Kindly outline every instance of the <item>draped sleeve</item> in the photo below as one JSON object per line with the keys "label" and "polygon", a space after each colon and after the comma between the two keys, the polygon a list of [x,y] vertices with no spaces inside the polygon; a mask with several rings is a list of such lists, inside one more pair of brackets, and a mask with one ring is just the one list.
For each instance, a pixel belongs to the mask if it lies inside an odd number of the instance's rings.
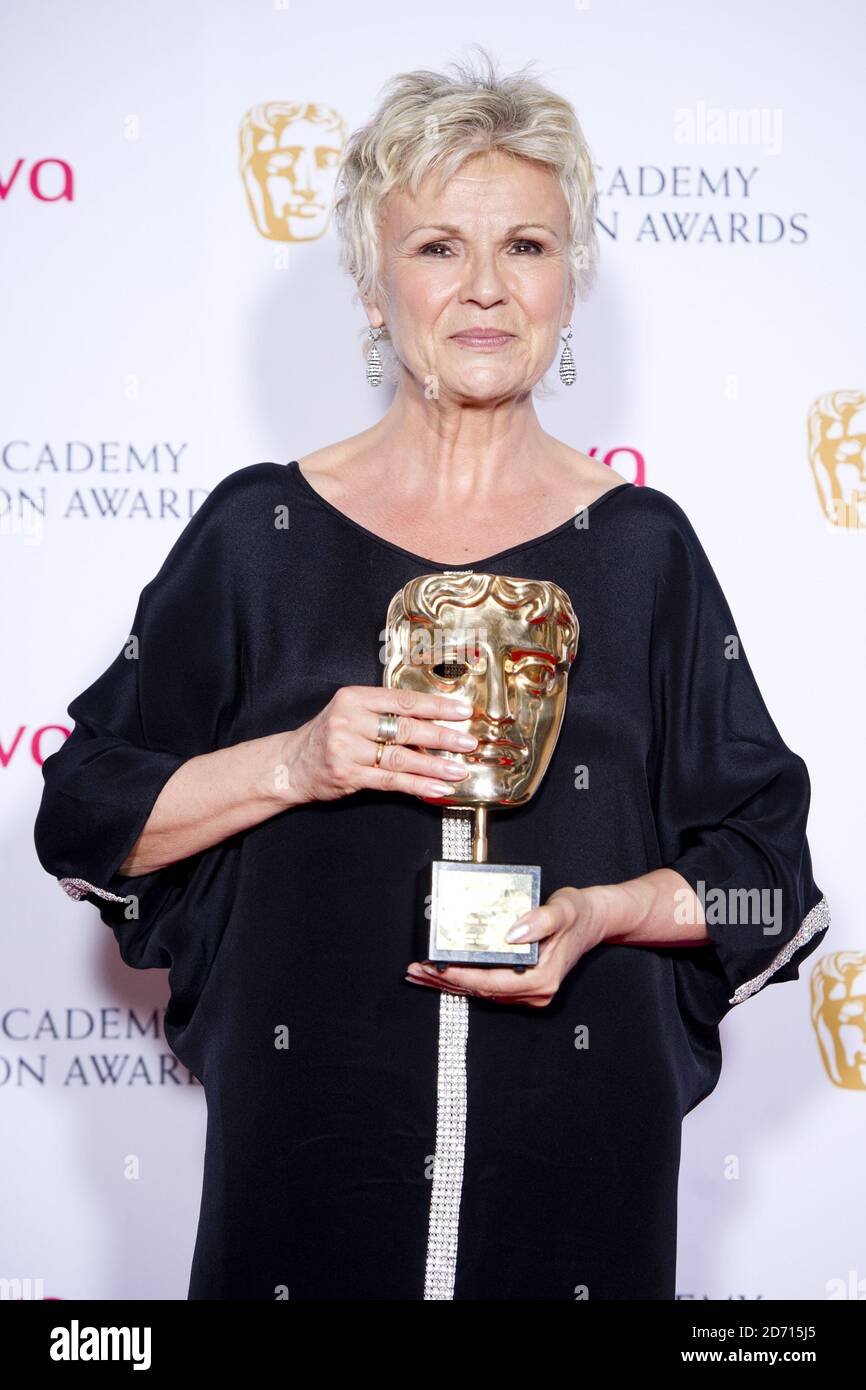
{"label": "draped sleeve", "polygon": [[75,727],[61,748],[44,760],[42,796],[33,832],[39,862],[71,898],[92,903],[115,934],[123,960],[135,968],[170,967],[175,1023],[190,1010],[224,927],[226,908],[218,890],[219,873],[233,853],[231,840],[150,873],[125,877],[119,872],[169,778],[186,760],[230,743],[233,719],[242,695],[243,643],[235,571],[244,541],[237,514],[244,476],[259,466],[229,475],[213,489],[174,543],[155,577],[141,590],[129,634],[122,635],[118,652],[105,671],[67,706]]}
{"label": "draped sleeve", "polygon": [[679,947],[674,956],[681,984],[686,990],[714,973],[725,993],[716,995],[720,1015],[771,983],[796,979],[802,962],[819,945],[829,925],[829,906],[814,878],[806,829],[812,789],[806,762],[785,744],[767,709],[737,633],[729,605],[699,539],[682,509],[669,498],[674,516],[656,581],[651,642],[656,817],[663,865],[678,872],[702,900],[710,948]]}

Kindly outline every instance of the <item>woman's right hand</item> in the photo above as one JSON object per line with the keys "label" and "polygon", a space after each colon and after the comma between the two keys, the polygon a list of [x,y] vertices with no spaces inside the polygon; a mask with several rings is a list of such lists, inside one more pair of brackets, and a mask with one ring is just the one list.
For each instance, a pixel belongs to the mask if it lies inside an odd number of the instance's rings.
{"label": "woman's right hand", "polygon": [[[467,774],[469,770],[438,754],[421,751],[428,748],[465,752],[476,748],[479,740],[467,732],[444,727],[432,720],[450,720],[466,723],[474,713],[472,705],[453,696],[426,694],[408,688],[342,686],[318,715],[286,736],[285,760],[293,801],[330,801],[364,789],[404,792],[427,799],[439,799],[453,794],[454,788]],[[396,741],[385,745],[378,768],[375,764],[379,716],[393,711],[398,717]]]}

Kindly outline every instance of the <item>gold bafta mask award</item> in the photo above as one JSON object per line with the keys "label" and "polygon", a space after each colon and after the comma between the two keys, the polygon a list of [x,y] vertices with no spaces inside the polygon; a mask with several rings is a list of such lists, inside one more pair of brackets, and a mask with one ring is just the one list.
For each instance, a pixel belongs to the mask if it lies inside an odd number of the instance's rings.
{"label": "gold bafta mask award", "polygon": [[504,936],[516,919],[541,903],[540,865],[487,863],[488,807],[518,807],[534,796],[549,765],[564,717],[569,668],[577,652],[579,625],[567,593],[553,582],[455,570],[422,575],[406,584],[390,601],[386,623],[384,687],[459,695],[473,704],[473,715],[463,721],[437,721],[450,728],[469,731],[479,739],[476,749],[468,753],[439,749],[425,750],[443,759],[442,779],[449,781],[449,761],[468,769],[450,797],[435,800],[443,809],[443,855],[424,876],[425,924],[419,958],[443,964],[535,966],[539,943],[508,943]]}

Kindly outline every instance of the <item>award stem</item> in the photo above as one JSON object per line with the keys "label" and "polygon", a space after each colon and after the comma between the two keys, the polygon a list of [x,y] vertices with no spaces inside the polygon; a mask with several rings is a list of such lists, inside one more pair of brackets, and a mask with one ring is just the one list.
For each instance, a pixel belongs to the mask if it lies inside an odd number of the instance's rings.
{"label": "award stem", "polygon": [[487,830],[487,814],[488,808],[486,804],[480,803],[474,809],[474,829],[472,845],[472,853],[473,861],[477,863],[486,863],[488,847]]}

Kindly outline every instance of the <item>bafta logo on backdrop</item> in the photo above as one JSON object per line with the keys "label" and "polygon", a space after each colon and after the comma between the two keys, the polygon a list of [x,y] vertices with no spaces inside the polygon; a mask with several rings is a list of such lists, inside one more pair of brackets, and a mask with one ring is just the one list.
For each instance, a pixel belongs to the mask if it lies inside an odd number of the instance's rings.
{"label": "bafta logo on backdrop", "polygon": [[332,107],[314,103],[292,102],[267,102],[252,107],[242,119],[240,129],[240,171],[253,219],[260,234],[269,240],[303,243],[321,238],[329,223],[337,169],[346,139],[346,122]]}
{"label": "bafta logo on backdrop", "polygon": [[844,1089],[866,1090],[866,953],[857,951],[842,951],[820,958],[811,974],[811,1015],[825,1068],[832,1083]]}
{"label": "bafta logo on backdrop", "polygon": [[809,462],[824,515],[834,527],[845,529],[866,529],[866,393],[850,390],[838,390],[819,397],[811,407],[808,417]]}

